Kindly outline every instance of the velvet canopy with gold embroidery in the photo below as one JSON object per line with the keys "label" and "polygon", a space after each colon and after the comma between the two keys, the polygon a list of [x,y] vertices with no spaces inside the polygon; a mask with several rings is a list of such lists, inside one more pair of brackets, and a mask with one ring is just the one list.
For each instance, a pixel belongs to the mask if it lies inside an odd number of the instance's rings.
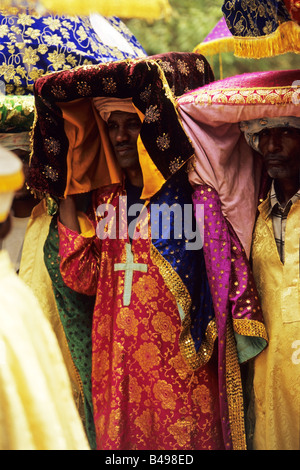
{"label": "velvet canopy with gold embroidery", "polygon": [[152,196],[164,182],[190,159],[194,152],[193,148],[183,129],[177,114],[175,97],[213,81],[213,76],[210,66],[203,56],[192,53],[178,53],[174,52],[140,59],[133,59],[104,64],[84,66],[68,71],[50,74],[37,80],[35,86],[36,117],[33,132],[33,148],[30,174],[28,183],[32,190],[56,197],[63,197],[67,194],[86,192],[100,186],[118,181],[119,176],[112,159],[108,158],[109,144],[105,139],[105,124],[97,113],[92,103],[92,98],[101,96],[123,98],[131,98],[143,122],[141,130],[139,150],[142,155],[141,162],[145,180],[144,197]]}

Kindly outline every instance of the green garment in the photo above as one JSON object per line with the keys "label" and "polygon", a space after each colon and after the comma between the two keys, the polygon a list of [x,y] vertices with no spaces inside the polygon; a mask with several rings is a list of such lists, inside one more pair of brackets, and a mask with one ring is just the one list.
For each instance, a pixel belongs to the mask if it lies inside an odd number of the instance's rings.
{"label": "green garment", "polygon": [[91,367],[92,347],[91,340],[92,320],[95,298],[86,296],[78,293],[67,287],[64,283],[61,276],[59,265],[60,261],[59,256],[59,240],[57,224],[57,217],[54,215],[49,228],[49,233],[44,246],[44,258],[46,266],[52,281],[57,307],[67,340],[72,358],[80,376],[83,388],[85,419],[86,421],[85,426],[90,445],[93,450],[96,446],[95,441],[95,433],[93,417],[93,410],[91,390]]}

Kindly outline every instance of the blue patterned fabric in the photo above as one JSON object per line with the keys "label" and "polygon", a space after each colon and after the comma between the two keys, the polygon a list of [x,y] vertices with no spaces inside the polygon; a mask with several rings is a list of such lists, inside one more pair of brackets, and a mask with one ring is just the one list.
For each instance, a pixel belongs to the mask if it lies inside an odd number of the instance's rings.
{"label": "blue patterned fabric", "polygon": [[74,17],[51,15],[39,15],[29,10],[22,10],[14,14],[0,10],[0,80],[4,81],[6,88],[6,94],[22,95],[27,94],[32,94],[34,80],[47,73],[70,69],[77,66],[146,56],[145,51],[122,21],[116,17],[101,19],[107,21],[115,33],[119,33],[130,47],[123,51],[113,45],[108,45],[110,41],[103,41],[94,28],[90,17]]}
{"label": "blue patterned fabric", "polygon": [[242,0],[229,1],[227,0],[223,2],[222,10],[228,27],[233,36],[242,37],[258,37],[268,35],[276,31],[276,30],[281,23],[292,20],[285,6],[284,1],[278,0],[252,0],[248,1]]}
{"label": "blue patterned fabric", "polygon": [[[203,249],[187,249],[187,242],[194,243],[195,240],[192,234],[196,229],[196,221],[192,210],[192,217],[193,225],[185,222],[184,213],[188,205],[191,210],[193,206],[192,199],[192,189],[189,183],[186,171],[183,169],[166,183],[160,191],[151,200],[151,216],[154,214],[153,209],[153,204],[160,206],[164,204],[171,208],[176,202],[180,207],[180,212],[170,211],[169,227],[163,226],[161,217],[158,232],[159,238],[155,239],[152,231],[152,243],[159,252],[168,262],[179,276],[189,293],[191,300],[191,326],[190,331],[194,342],[196,353],[199,350],[209,323],[215,316],[211,294],[208,281],[204,257]],[[174,229],[177,225],[176,217],[180,218],[177,234]],[[151,230],[155,223],[151,219]],[[178,232],[182,234],[182,238],[178,238]],[[170,226],[171,228],[170,235],[167,233]]]}

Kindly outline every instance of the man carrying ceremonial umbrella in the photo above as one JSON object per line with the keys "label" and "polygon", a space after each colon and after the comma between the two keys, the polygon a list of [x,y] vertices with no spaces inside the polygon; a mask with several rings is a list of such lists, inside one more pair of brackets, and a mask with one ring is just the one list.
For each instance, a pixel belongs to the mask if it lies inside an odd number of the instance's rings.
{"label": "man carrying ceremonial umbrella", "polygon": [[[253,362],[254,371],[253,388],[248,417],[255,418],[249,421],[249,442],[254,449],[263,450],[299,449],[299,384],[298,347],[300,311],[299,292],[299,120],[299,81],[300,75],[298,70],[252,73],[221,80],[179,98],[179,111],[185,130],[192,140],[196,155],[193,170],[190,174],[190,181],[193,186],[195,203],[212,204],[211,195],[218,199],[220,213],[234,244],[235,257],[241,247],[239,256],[243,263],[236,269],[227,293],[233,309],[237,309],[238,315],[233,324],[238,345],[247,316],[255,310],[250,306],[251,298],[258,295],[260,300],[268,337],[268,347],[257,356]],[[253,285],[246,300],[245,311],[236,296],[244,291],[246,284],[245,275],[251,258],[253,273],[258,293]],[[224,270],[224,263],[214,253],[214,243],[206,245],[204,239],[204,247],[211,256],[211,266],[217,279],[217,270]],[[247,360],[247,348],[243,348],[244,359],[239,360]],[[215,225],[215,234],[219,233],[219,228]],[[251,328],[258,327],[252,322]],[[215,308],[219,307],[215,298]],[[257,206],[260,214],[257,219]]]}
{"label": "man carrying ceremonial umbrella", "polygon": [[[195,250],[190,249],[190,231],[179,237],[154,236],[154,224],[149,233],[148,216],[152,217],[152,207],[156,205],[172,206],[175,202],[181,210],[192,208],[191,187],[188,181],[187,164],[193,156],[194,150],[179,121],[175,106],[175,97],[213,80],[209,65],[199,54],[170,53],[148,58],[97,66],[82,67],[71,73],[65,72],[38,79],[35,88],[37,118],[33,138],[33,150],[29,184],[33,190],[50,194],[60,207],[59,224],[61,271],[63,278],[73,290],[96,296],[92,335],[92,393],[98,449],[166,449],[245,449],[245,438],[241,373],[228,308],[215,314],[207,270],[202,245]],[[242,296],[243,306],[255,309],[243,323],[240,345],[249,346],[249,358],[266,345],[257,297],[249,298],[247,288]],[[127,219],[124,198],[131,209],[133,202],[145,206],[146,217],[138,219],[135,232],[118,231]],[[84,212],[74,212],[74,198],[92,191],[94,204]],[[125,168],[125,155],[128,163],[130,150],[131,166]],[[71,215],[77,226],[71,225],[67,219]],[[175,217],[166,220],[175,228]],[[131,236],[137,232],[147,236]]]}

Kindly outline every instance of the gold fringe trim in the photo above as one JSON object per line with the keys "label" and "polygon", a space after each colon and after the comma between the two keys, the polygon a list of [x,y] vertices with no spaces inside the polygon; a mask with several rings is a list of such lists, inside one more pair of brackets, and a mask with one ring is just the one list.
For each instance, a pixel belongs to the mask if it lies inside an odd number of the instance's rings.
{"label": "gold fringe trim", "polygon": [[281,24],[273,34],[260,37],[234,37],[234,55],[243,58],[260,58],[271,57],[289,52],[300,53],[300,27],[296,22],[290,21]]}
{"label": "gold fringe trim", "polygon": [[223,52],[233,52],[234,48],[235,37],[231,36],[233,37],[229,37],[211,41],[199,43],[194,49],[193,52],[201,54],[205,56],[211,56],[222,53]]}
{"label": "gold fringe trim", "polygon": [[234,319],[233,322],[234,331],[239,334],[243,336],[249,336],[261,338],[268,342],[268,336],[264,325],[258,321],[254,320],[242,319]]}
{"label": "gold fringe trim", "polygon": [[20,1],[18,0],[0,0],[0,11],[2,15],[17,15],[21,13],[24,13],[33,16],[38,16],[40,8],[40,4],[39,6],[37,0],[27,0],[26,4],[24,4],[24,3],[20,5]]}
{"label": "gold fringe trim", "polygon": [[191,299],[189,293],[181,279],[168,262],[163,257],[155,247],[151,244],[151,258],[153,262],[158,268],[167,286],[184,313],[184,318],[182,322],[182,329],[179,340],[180,349],[183,356],[192,370],[195,370],[204,365],[209,361],[212,355],[215,341],[217,337],[217,329],[215,319],[211,320],[208,325],[206,330],[205,335],[198,352],[196,352],[194,342],[190,332],[191,320],[190,314],[191,304]]}
{"label": "gold fringe trim", "polygon": [[193,52],[209,56],[211,56],[225,52],[234,52],[235,57],[246,58],[257,58],[255,59],[270,57],[290,52],[296,53],[300,53],[300,27],[295,21],[289,21],[279,25],[276,31],[269,35],[256,37],[244,37],[234,36],[204,43],[200,43],[194,48]]}
{"label": "gold fringe trim", "polygon": [[244,405],[243,392],[240,368],[238,358],[235,339],[231,323],[228,322],[227,326],[226,341],[226,386],[228,403],[230,430],[231,428],[231,434],[233,446],[233,450],[247,450],[244,416]]}

